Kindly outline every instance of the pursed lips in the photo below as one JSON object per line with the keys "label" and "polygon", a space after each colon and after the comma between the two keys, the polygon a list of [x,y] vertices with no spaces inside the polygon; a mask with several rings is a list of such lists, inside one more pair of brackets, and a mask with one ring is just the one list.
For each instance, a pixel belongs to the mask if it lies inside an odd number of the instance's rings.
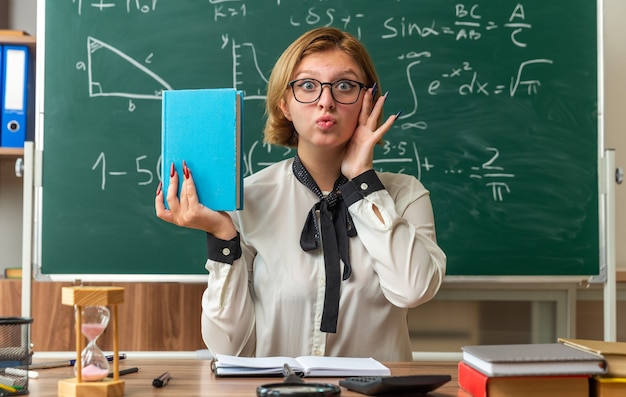
{"label": "pursed lips", "polygon": [[327,115],[323,115],[325,116],[320,117],[316,120],[316,124],[323,129],[328,129],[335,125],[336,121],[334,117]]}

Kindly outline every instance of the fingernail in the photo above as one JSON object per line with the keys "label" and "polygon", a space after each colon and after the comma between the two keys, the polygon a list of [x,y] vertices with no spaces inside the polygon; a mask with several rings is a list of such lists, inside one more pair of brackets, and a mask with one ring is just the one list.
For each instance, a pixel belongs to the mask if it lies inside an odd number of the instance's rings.
{"label": "fingernail", "polygon": [[389,91],[385,92],[385,94],[383,95],[386,99],[389,93]]}
{"label": "fingernail", "polygon": [[375,98],[377,93],[378,87],[377,88],[377,83],[376,81],[372,87],[372,97]]}
{"label": "fingernail", "polygon": [[161,193],[162,187],[162,182],[159,182],[159,183],[156,190],[156,196],[157,196]]}
{"label": "fingernail", "polygon": [[402,111],[399,111],[395,116],[395,120],[397,120],[402,113]]}
{"label": "fingernail", "polygon": [[183,169],[185,179],[189,179],[190,173],[190,171],[188,167],[187,167],[185,163],[182,164],[184,164]]}
{"label": "fingernail", "polygon": [[170,169],[170,177],[173,177],[175,174],[175,168],[174,163],[172,163]]}

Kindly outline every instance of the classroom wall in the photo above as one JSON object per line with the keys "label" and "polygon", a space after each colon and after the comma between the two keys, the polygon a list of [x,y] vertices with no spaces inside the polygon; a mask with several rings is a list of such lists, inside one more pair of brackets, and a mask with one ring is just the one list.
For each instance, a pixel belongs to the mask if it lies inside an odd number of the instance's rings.
{"label": "classroom wall", "polygon": [[0,27],[5,26],[7,26],[8,16],[8,3],[5,1],[0,1]]}
{"label": "classroom wall", "polygon": [[[25,31],[32,35],[36,35],[37,31],[36,27],[37,25],[37,0],[2,0],[1,2],[8,3],[8,13],[7,17],[8,21],[8,28]],[[0,17],[0,24],[2,21]]]}
{"label": "classroom wall", "polygon": [[0,274],[4,274],[4,269],[8,267],[16,267],[21,266],[22,228],[23,198],[22,179],[15,176],[15,157],[9,158],[0,158]]}
{"label": "classroom wall", "polygon": [[[603,0],[604,6],[604,61],[605,84],[604,88],[605,110],[604,126],[605,130],[605,147],[616,149],[616,164],[626,168],[626,135],[624,131],[626,127],[626,105],[623,95],[626,90],[626,76],[623,72],[626,68],[626,51],[623,45],[623,39],[626,35],[626,27],[622,22],[626,14],[626,0]],[[24,30],[32,34],[36,34],[37,0],[1,0],[0,5],[0,28],[7,28]],[[619,270],[626,271],[626,213],[626,189],[623,185],[616,188],[616,216],[617,266]],[[13,226],[21,228],[20,224],[12,224],[13,220],[6,218],[8,211],[14,212],[15,206],[4,212],[0,207],[0,241],[10,240],[15,232]],[[8,203],[8,195],[15,196],[14,188],[19,188],[18,183],[5,183],[0,186],[0,203]],[[2,161],[0,165],[2,173],[6,179],[9,172],[7,168],[13,168],[12,162]],[[22,251],[13,249],[20,255]]]}

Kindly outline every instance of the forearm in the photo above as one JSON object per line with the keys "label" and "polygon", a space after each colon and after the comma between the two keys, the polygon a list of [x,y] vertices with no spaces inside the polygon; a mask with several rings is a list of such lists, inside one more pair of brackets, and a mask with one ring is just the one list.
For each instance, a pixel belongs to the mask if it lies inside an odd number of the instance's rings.
{"label": "forearm", "polygon": [[371,173],[355,179],[354,185],[345,189],[348,196],[347,201],[359,238],[373,259],[376,274],[378,275],[383,292],[389,301],[398,307],[413,307],[429,300],[436,294],[444,277],[446,261],[445,255],[436,242],[432,209],[427,192],[419,193],[406,186],[402,197],[408,204],[401,204],[402,214],[398,213],[397,204],[377,178]]}
{"label": "forearm", "polygon": [[220,240],[208,236],[208,259],[205,266],[209,273],[207,287],[202,297],[202,335],[206,345],[212,353],[219,353],[235,355],[250,355],[254,354],[255,334],[254,308],[250,295],[248,287],[249,282],[247,266],[240,250],[238,238],[220,243]]}
{"label": "forearm", "polygon": [[232,293],[233,288],[223,285],[221,289],[214,286],[221,282],[214,280],[209,280],[209,284],[202,297],[202,314],[201,323],[203,339],[208,349],[214,354],[219,353],[223,354],[249,356],[254,355],[255,335],[255,326],[253,306],[249,296],[242,296],[243,294]]}

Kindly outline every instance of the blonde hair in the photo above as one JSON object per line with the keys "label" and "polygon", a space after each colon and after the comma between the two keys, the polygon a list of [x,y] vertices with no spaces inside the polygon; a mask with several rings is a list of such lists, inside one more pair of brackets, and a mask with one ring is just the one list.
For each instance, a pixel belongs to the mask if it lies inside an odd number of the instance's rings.
{"label": "blonde hair", "polygon": [[352,57],[361,68],[365,76],[364,84],[370,88],[374,83],[378,83],[378,92],[380,92],[380,85],[374,65],[364,45],[353,35],[332,27],[321,27],[306,32],[292,43],[282,54],[278,59],[269,78],[266,100],[266,112],[267,119],[264,131],[264,139],[267,143],[290,147],[296,147],[298,142],[298,136],[291,121],[286,118],[280,108],[280,102],[287,95],[292,95],[288,89],[288,84],[292,77],[294,71],[304,57],[310,54],[336,49],[341,50]]}

